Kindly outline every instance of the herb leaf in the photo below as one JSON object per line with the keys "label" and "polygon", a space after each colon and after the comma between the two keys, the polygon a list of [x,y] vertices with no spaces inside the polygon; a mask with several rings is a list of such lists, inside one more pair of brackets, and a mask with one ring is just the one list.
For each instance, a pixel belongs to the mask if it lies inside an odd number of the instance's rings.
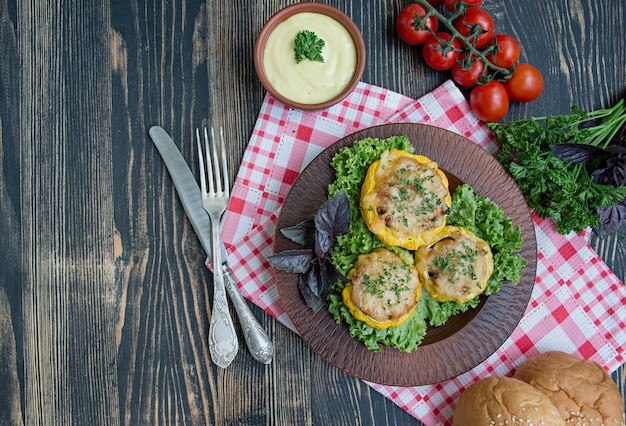
{"label": "herb leaf", "polygon": [[340,191],[324,203],[317,212],[314,219],[304,221],[294,226],[280,229],[282,234],[287,238],[308,248],[300,250],[287,250],[267,257],[268,262],[274,267],[287,272],[299,274],[299,286],[301,293],[307,304],[315,313],[324,306],[332,284],[338,281],[345,281],[349,280],[332,264],[330,253],[337,237],[346,234],[349,230],[352,214],[350,202],[344,190]]}
{"label": "herb leaf", "polygon": [[297,33],[294,44],[295,46],[295,57],[296,63],[299,63],[306,59],[313,61],[325,62],[322,54],[322,50],[325,45],[325,41],[317,36],[314,32],[307,30],[303,30]]}
{"label": "herb leaf", "polygon": [[352,212],[350,202],[345,191],[341,190],[333,197],[326,202],[318,211],[314,218],[316,233],[316,254],[322,258],[329,254],[336,240],[337,236],[343,235],[348,233],[352,216]]}
{"label": "herb leaf", "polygon": [[326,302],[326,295],[322,295],[322,297],[314,292],[311,288],[311,284],[313,284],[313,288],[317,286],[318,278],[315,269],[313,269],[307,274],[300,274],[298,283],[300,291],[308,306],[315,312],[317,312],[323,308]]}
{"label": "herb leaf", "polygon": [[292,273],[306,273],[311,269],[313,259],[314,261],[315,256],[313,251],[309,249],[303,250],[289,250],[267,257],[268,262],[274,267],[281,270]]}
{"label": "herb leaf", "polygon": [[612,206],[605,208],[598,209],[600,216],[602,224],[602,231],[609,234],[617,231],[622,223],[626,220],[626,199]]}
{"label": "herb leaf", "polygon": [[550,149],[559,157],[565,161],[574,164],[583,164],[591,160],[605,155],[607,153],[604,149],[591,145],[583,144],[564,143],[560,144],[556,144],[550,145]]}
{"label": "herb leaf", "polygon": [[296,225],[289,227],[283,228],[279,231],[287,238],[296,243],[308,248],[313,248],[315,244],[315,225],[314,220],[310,219],[302,222]]}

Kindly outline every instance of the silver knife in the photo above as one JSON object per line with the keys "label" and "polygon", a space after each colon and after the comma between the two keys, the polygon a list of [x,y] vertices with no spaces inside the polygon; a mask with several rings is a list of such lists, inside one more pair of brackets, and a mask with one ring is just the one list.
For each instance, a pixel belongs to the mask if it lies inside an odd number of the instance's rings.
{"label": "silver knife", "polygon": [[[171,176],[179,198],[197,236],[207,255],[211,254],[210,220],[201,203],[201,192],[197,182],[184,158],[167,132],[159,126],[154,126],[149,129],[149,135],[157,148]],[[244,338],[252,356],[261,363],[268,364],[273,360],[273,344],[250,310],[235,281],[232,272],[226,263],[227,253],[222,243],[221,250],[223,262],[221,266],[224,273],[224,283],[228,294],[237,312],[238,318],[243,330]]]}

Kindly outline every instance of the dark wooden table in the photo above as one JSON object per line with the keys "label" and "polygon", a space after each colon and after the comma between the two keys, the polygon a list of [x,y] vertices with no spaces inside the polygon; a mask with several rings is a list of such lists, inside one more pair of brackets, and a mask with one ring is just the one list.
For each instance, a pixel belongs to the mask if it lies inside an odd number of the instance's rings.
{"label": "dark wooden table", "polygon": [[[276,358],[269,367],[255,362],[242,344],[240,354],[226,371],[211,365],[205,345],[211,296],[210,273],[203,268],[204,253],[185,216],[165,168],[146,131],[155,123],[167,128],[188,159],[193,158],[193,130],[200,125],[224,126],[233,163],[240,162],[265,92],[255,74],[252,55],[255,38],[266,18],[290,1],[243,2],[179,0],[160,1],[130,0],[45,2],[0,0],[0,217],[0,424],[151,424],[286,425],[323,424],[404,425],[418,422],[368,386],[325,363],[294,334],[258,308],[252,309],[274,341]],[[573,103],[587,110],[607,106],[626,94],[626,6],[623,0],[485,1],[484,8],[494,15],[498,31],[511,33],[521,41],[523,59],[536,65],[544,74],[546,87],[539,101],[512,107],[506,120],[535,115],[567,113]],[[362,28],[369,56],[363,80],[417,98],[441,84],[450,74],[428,70],[416,49],[398,41],[393,20],[406,1],[370,0],[332,0]],[[607,240],[592,239],[593,245],[622,281],[626,272],[626,241],[623,233]],[[625,380],[623,367],[613,375],[623,391]]]}

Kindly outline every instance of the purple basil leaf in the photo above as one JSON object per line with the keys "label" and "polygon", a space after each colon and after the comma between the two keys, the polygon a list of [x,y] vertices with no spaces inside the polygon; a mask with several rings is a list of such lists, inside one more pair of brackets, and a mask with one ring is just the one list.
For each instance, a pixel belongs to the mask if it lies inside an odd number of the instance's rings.
{"label": "purple basil leaf", "polygon": [[608,234],[615,233],[626,220],[626,199],[612,206],[604,208],[599,208],[598,212],[600,216],[601,224],[601,229]]}
{"label": "purple basil leaf", "polygon": [[626,155],[619,154],[608,159],[605,164],[605,167],[599,168],[592,173],[592,177],[595,183],[606,185],[610,185],[614,187],[626,185]]}
{"label": "purple basil leaf", "polygon": [[328,283],[332,284],[338,281],[349,282],[350,280],[340,272],[330,260],[327,260],[322,263],[322,270],[324,274],[328,277]]}
{"label": "purple basil leaf", "polygon": [[317,256],[321,259],[326,259],[332,248],[334,241],[331,236],[325,233],[316,230],[315,235],[316,235],[315,242],[315,251]]}
{"label": "purple basil leaf", "polygon": [[556,144],[550,145],[550,149],[560,158],[565,161],[574,164],[583,164],[590,160],[596,158],[603,157],[608,153],[603,149],[592,145],[571,143],[563,143],[561,144]]}
{"label": "purple basil leaf", "polygon": [[277,269],[292,273],[307,273],[311,268],[312,262],[315,257],[314,251],[310,250],[287,250],[267,257],[268,262]]}
{"label": "purple basil leaf", "polygon": [[315,216],[316,240],[315,245],[316,255],[324,260],[330,252],[337,236],[346,234],[349,230],[350,223],[352,216],[350,202],[345,191],[342,189],[330,199],[320,208]]}
{"label": "purple basil leaf", "polygon": [[578,129],[581,130],[594,127],[602,124],[604,120],[603,118],[597,118],[595,119],[582,121],[578,126]]}
{"label": "purple basil leaf", "polygon": [[309,286],[309,274],[299,274],[299,288],[302,295],[305,301],[310,308],[315,312],[317,312],[325,306],[325,300],[315,295],[311,290]]}
{"label": "purple basil leaf", "polygon": [[350,202],[345,191],[342,189],[325,203],[318,211],[315,217],[315,225],[317,231],[328,235],[332,241],[338,236],[346,234],[349,230],[350,223],[352,216]]}
{"label": "purple basil leaf", "polygon": [[307,246],[314,246],[315,250],[296,250],[285,252],[267,258],[274,267],[292,272],[299,272],[299,286],[301,293],[307,304],[315,313],[325,305],[330,289],[330,285],[338,280],[348,280],[335,267],[329,259],[331,250],[337,236],[346,234],[349,230],[352,214],[350,202],[345,191],[341,190],[334,196],[325,202],[316,214],[314,220],[304,221],[295,226],[281,229],[284,236],[297,243]]}
{"label": "purple basil leaf", "polygon": [[626,186],[626,161],[622,160],[620,161],[616,161],[613,167],[613,179],[615,183],[615,186]]}
{"label": "purple basil leaf", "polygon": [[319,269],[320,271],[319,277],[320,285],[319,292],[320,290],[320,296],[326,297],[330,290],[330,284],[335,281],[331,281],[331,278],[328,273],[328,267],[327,265],[331,262],[322,261]]}
{"label": "purple basil leaf", "polygon": [[626,154],[626,147],[625,147],[618,145],[613,144],[608,146],[607,146],[606,150],[611,153],[614,154]]}
{"label": "purple basil leaf", "polygon": [[282,228],[281,233],[287,238],[296,243],[308,248],[313,248],[315,243],[315,224],[314,220],[310,219],[290,227]]}
{"label": "purple basil leaf", "polygon": [[312,268],[308,273],[308,286],[310,290],[314,295],[318,297],[322,294],[322,290],[323,284],[321,280],[320,267],[319,259],[315,259],[312,264]]}

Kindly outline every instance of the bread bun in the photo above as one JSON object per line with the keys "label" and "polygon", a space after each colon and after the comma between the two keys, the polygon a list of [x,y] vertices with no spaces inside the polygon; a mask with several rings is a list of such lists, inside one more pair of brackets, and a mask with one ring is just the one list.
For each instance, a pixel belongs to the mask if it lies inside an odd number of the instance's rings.
{"label": "bread bun", "polygon": [[453,426],[462,426],[527,425],[542,425],[549,426],[566,425],[558,410],[547,396],[532,386],[520,380],[508,377],[495,376],[482,379],[473,384],[461,394],[455,409],[453,419]]}
{"label": "bread bun", "polygon": [[520,366],[515,373],[513,377],[528,383],[549,397],[560,412],[567,425],[591,425],[620,426],[624,425],[624,409],[622,397],[616,384],[605,370],[598,364],[592,361],[579,359],[575,356],[559,351],[552,351],[540,354],[530,359]]}

